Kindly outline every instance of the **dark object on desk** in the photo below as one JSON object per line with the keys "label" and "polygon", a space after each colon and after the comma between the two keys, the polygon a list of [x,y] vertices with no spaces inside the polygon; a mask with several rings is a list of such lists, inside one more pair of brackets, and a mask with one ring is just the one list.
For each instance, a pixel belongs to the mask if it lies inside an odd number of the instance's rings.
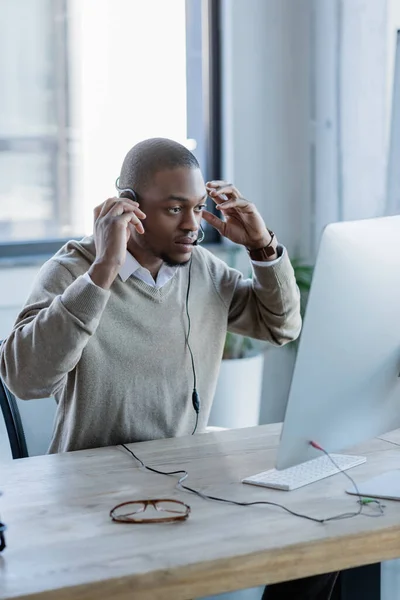
{"label": "dark object on desk", "polygon": [[6,546],[4,531],[6,530],[6,526],[2,523],[0,521],[0,552],[4,550]]}

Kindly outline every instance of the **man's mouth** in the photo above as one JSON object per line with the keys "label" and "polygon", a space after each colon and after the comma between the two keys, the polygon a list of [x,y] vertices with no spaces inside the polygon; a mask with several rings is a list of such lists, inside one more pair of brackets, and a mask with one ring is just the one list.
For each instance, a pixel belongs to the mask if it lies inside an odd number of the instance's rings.
{"label": "man's mouth", "polygon": [[183,237],[176,240],[175,239],[175,243],[179,248],[179,249],[185,252],[190,252],[193,248],[194,243],[196,240],[196,238],[187,237]]}

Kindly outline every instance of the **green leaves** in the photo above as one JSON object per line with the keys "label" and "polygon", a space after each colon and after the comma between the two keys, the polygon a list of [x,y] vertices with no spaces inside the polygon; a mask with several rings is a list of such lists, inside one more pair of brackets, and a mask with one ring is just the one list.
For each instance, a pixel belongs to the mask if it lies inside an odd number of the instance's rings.
{"label": "green leaves", "polygon": [[229,332],[227,332],[223,355],[222,359],[236,359],[245,358],[256,354],[260,351],[259,347],[262,343],[249,337],[243,336]]}
{"label": "green leaves", "polygon": [[300,294],[300,310],[302,318],[304,318],[305,310],[307,302],[308,296],[310,290],[314,267],[310,265],[303,264],[299,259],[294,259],[291,261],[293,267],[297,284],[299,288]]}

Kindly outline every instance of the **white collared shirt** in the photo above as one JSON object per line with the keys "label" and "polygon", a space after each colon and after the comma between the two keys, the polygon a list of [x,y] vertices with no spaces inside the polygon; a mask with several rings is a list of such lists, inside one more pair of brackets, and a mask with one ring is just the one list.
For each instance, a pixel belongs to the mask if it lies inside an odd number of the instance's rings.
{"label": "white collared shirt", "polygon": [[[179,266],[169,266],[163,263],[157,275],[156,280],[154,280],[149,270],[141,266],[139,262],[127,251],[125,261],[119,271],[119,276],[123,282],[127,281],[132,276],[136,277],[150,286],[155,287],[158,289],[164,286],[174,275]],[[285,251],[284,246],[278,246],[281,255],[276,259],[272,261],[251,261],[253,265],[269,267],[277,264],[281,259]],[[87,271],[83,276],[89,283],[95,285]]]}
{"label": "white collared shirt", "polygon": [[159,289],[171,279],[179,267],[177,266],[169,266],[163,263],[157,275],[156,280],[153,278],[149,270],[141,266],[134,256],[127,252],[125,261],[119,272],[119,276],[124,283],[130,276],[134,276],[151,286]]}

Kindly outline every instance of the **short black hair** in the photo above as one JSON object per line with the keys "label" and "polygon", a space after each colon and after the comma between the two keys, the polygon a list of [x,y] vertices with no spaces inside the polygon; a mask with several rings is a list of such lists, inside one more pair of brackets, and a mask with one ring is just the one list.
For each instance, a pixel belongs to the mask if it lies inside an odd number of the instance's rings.
{"label": "short black hair", "polygon": [[154,175],[161,170],[173,169],[181,167],[194,168],[200,168],[196,157],[183,145],[175,141],[165,138],[151,138],[140,142],[131,148],[124,159],[120,174],[119,183],[119,188],[131,188],[135,190],[142,191]]}

